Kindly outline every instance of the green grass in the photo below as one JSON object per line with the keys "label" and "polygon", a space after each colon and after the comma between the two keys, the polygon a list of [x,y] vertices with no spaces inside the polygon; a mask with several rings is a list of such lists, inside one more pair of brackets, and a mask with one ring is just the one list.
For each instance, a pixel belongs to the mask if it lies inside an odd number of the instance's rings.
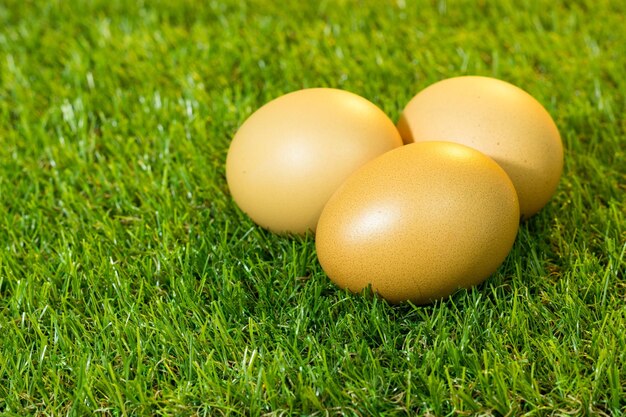
{"label": "green grass", "polygon": [[[626,413],[626,155],[626,55],[625,2],[612,1],[586,2],[360,1],[285,2],[255,1],[168,2],[7,0],[0,3],[0,415],[413,415],[578,415]],[[566,150],[565,170],[557,194],[541,213],[522,225],[513,250],[499,271],[484,284],[429,307],[393,306],[374,298],[347,294],[332,285],[317,263],[313,238],[278,237],[256,227],[231,201],[223,172],[229,140],[246,117],[269,99],[303,87],[332,86],[355,92],[378,104],[394,121],[414,93],[438,80],[462,74],[492,75],[523,87],[545,105],[559,126]]]}

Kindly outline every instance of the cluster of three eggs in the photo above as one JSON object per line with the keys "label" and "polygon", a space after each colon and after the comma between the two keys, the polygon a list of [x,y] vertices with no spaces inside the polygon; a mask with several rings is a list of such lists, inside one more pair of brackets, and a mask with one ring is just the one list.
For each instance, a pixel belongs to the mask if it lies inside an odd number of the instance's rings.
{"label": "cluster of three eggs", "polygon": [[487,77],[457,77],[438,82],[420,92],[405,107],[397,126],[376,106],[360,96],[341,90],[324,88],[306,89],[284,95],[266,104],[250,116],[237,131],[229,149],[226,166],[227,181],[234,200],[256,223],[274,232],[300,234],[310,231],[316,232],[316,249],[320,264],[331,280],[341,287],[357,292],[370,285],[372,290],[391,302],[411,301],[417,304],[428,303],[449,295],[457,289],[480,283],[495,271],[510,251],[518,230],[520,219],[533,215],[545,205],[556,189],[563,165],[563,150],[558,129],[545,108],[529,94],[508,83]]}

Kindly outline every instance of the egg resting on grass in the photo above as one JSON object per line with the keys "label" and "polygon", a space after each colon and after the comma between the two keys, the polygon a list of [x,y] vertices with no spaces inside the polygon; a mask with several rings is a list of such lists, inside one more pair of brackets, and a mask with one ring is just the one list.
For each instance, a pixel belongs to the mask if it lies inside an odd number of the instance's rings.
{"label": "egg resting on grass", "polygon": [[321,214],[315,239],[318,258],[323,269],[334,283],[353,292],[358,292],[371,285],[372,290],[392,303],[410,301],[416,304],[426,304],[447,296],[459,289],[479,284],[496,271],[512,248],[519,226],[519,204],[513,184],[501,167],[488,157],[472,148],[449,142],[421,142],[395,149],[365,164],[346,180],[332,196]]}

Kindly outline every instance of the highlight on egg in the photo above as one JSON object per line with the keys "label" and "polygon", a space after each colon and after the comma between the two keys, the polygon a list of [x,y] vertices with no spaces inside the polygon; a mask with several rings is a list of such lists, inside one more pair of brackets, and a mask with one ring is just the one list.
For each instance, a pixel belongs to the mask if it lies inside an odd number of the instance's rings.
{"label": "highlight on egg", "polygon": [[443,80],[431,85],[420,92],[405,106],[398,123],[398,128],[405,143],[429,141],[434,139],[459,143],[477,149],[495,160],[508,174],[516,188],[520,202],[520,210],[523,217],[528,218],[545,206],[555,192],[563,169],[563,146],[557,126],[548,112],[538,101],[525,91],[509,83],[494,78],[475,76],[464,76]]}
{"label": "highlight on egg", "polygon": [[448,296],[458,289],[479,284],[496,271],[512,248],[519,226],[519,204],[515,188],[504,170],[490,158],[470,147],[450,142],[420,142],[394,149],[362,166],[343,183],[328,201],[319,220],[315,240],[319,263],[330,279],[340,287],[357,293],[370,285],[373,291],[392,303],[410,301],[416,304],[426,304]]}
{"label": "highlight on egg", "polygon": [[381,109],[366,99],[350,92],[329,88],[314,88],[296,91],[274,99],[257,110],[245,121],[236,133],[229,148],[226,164],[226,175],[229,188],[234,201],[257,224],[274,232],[302,234],[308,231],[315,231],[319,216],[326,202],[341,183],[355,170],[368,161],[392,149],[402,145],[402,140],[394,124]]}

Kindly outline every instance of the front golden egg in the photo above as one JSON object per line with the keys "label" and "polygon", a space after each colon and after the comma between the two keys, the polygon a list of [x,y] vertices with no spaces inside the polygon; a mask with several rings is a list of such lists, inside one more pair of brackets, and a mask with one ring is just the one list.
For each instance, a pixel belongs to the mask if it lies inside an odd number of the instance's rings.
{"label": "front golden egg", "polygon": [[405,143],[435,140],[452,141],[472,147],[491,157],[506,171],[516,188],[520,202],[520,210],[523,217],[527,218],[538,212],[549,200],[556,190],[563,167],[563,148],[559,132],[551,116],[537,100],[521,89],[509,83],[489,77],[463,76],[440,81],[422,90],[408,103],[399,120],[398,127]]}
{"label": "front golden egg", "polygon": [[496,271],[511,249],[519,227],[519,203],[513,184],[500,166],[487,156],[469,147],[449,142],[420,142],[395,149],[365,164],[345,181],[328,201],[319,220],[316,236],[316,246],[319,262],[329,278],[339,286],[356,293],[371,284],[371,289],[392,303],[410,300],[417,304],[425,304],[449,295],[459,288],[476,285]]}
{"label": "front golden egg", "polygon": [[374,104],[355,94],[342,90],[326,88],[316,88],[296,91],[273,100],[254,112],[242,125],[231,142],[226,161],[227,182],[232,196],[238,206],[258,224],[274,232],[304,233],[309,230],[314,231],[324,204],[340,184],[356,169],[366,162],[385,152],[402,145],[402,140],[393,122]]}

